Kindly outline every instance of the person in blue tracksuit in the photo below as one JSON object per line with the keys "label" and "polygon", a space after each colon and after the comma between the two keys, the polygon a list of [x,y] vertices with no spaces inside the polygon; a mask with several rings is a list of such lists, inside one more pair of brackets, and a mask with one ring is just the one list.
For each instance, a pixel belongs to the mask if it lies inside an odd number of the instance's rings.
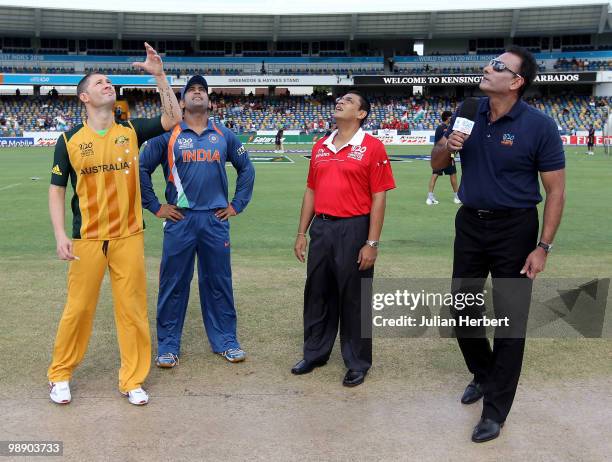
{"label": "person in blue tracksuit", "polygon": [[[246,359],[238,341],[236,331],[237,320],[233,297],[230,254],[229,218],[243,211],[251,199],[254,184],[255,172],[246,150],[233,132],[209,119],[208,84],[202,76],[196,75],[189,79],[182,91],[180,105],[184,112],[184,120],[170,131],[149,141],[140,156],[140,179],[143,206],[158,217],[165,219],[162,257],[160,269],[157,317],[158,355],[155,361],[158,367],[171,368],[178,364],[182,331],[189,297],[190,283],[193,276],[195,255],[198,255],[198,274],[201,309],[207,335],[213,351],[223,356],[230,362],[238,362]],[[159,164],[162,168],[166,182],[165,196],[168,204],[161,204],[156,196],[152,185],[151,176]],[[238,173],[234,198],[228,203],[228,182],[225,166],[230,161]]]}

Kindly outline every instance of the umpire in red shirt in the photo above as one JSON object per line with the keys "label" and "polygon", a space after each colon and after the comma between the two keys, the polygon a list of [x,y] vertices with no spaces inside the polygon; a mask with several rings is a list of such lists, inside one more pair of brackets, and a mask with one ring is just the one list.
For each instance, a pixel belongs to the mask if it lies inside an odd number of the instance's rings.
{"label": "umpire in red shirt", "polygon": [[372,281],[386,205],[386,191],[395,188],[391,167],[383,143],[361,129],[370,111],[370,102],[358,92],[352,91],[337,100],[335,118],[338,128],[328,136],[318,141],[313,148],[294,251],[299,261],[304,262],[307,243],[306,233],[309,228],[311,241],[308,253],[307,278],[304,293],[304,337],[303,358],[292,369],[293,375],[305,374],[326,363],[329,359],[339,326],[342,357],[348,370],[343,381],[344,386],[356,386],[362,383],[372,363],[371,319],[365,320],[362,333],[362,299],[371,301]]}

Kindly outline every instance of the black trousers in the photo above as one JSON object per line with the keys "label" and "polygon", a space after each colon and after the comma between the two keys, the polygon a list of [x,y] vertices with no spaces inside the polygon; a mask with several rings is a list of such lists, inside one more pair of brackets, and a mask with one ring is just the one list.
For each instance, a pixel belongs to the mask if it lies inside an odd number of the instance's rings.
{"label": "black trousers", "polygon": [[[359,251],[367,240],[369,228],[369,216],[361,216],[331,220],[316,216],[310,228],[310,243],[307,264],[307,278],[304,293],[304,359],[311,361],[327,361],[331,353],[339,327],[341,350],[345,365],[349,369],[359,371],[367,371],[372,365],[372,344],[371,333],[362,332],[361,300],[371,300],[373,268],[361,272],[357,262]],[[370,321],[363,326],[372,326]],[[362,283],[362,278],[368,279]]]}
{"label": "black trousers", "polygon": [[[453,292],[480,293],[490,272],[493,285],[493,307],[496,319],[508,316],[510,328],[496,328],[492,350],[483,327],[456,327],[455,332],[467,366],[477,382],[482,386],[484,395],[482,416],[500,422],[504,422],[511,408],[519,381],[525,344],[525,334],[531,297],[532,281],[519,273],[527,257],[536,248],[539,228],[537,208],[519,209],[504,213],[485,213],[463,207],[459,209],[455,219],[456,234],[454,245],[453,278]],[[453,311],[454,316],[482,317],[482,309],[474,308]]]}

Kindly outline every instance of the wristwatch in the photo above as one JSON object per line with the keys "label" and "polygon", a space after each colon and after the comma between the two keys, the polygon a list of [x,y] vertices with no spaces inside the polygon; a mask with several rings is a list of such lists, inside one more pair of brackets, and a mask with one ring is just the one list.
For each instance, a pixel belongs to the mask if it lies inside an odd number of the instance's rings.
{"label": "wristwatch", "polygon": [[378,248],[379,246],[379,241],[377,240],[366,240],[366,244],[371,247],[374,248]]}
{"label": "wristwatch", "polygon": [[539,241],[537,245],[539,247],[543,248],[546,254],[547,254],[551,251],[553,246],[552,244],[548,244],[541,241]]}

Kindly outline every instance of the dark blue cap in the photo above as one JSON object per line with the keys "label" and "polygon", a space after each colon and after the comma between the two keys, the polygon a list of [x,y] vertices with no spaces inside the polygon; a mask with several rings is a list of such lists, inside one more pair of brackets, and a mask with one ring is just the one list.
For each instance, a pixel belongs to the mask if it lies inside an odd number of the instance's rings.
{"label": "dark blue cap", "polygon": [[200,75],[193,75],[188,81],[181,91],[181,99],[184,99],[184,95],[189,88],[190,87],[197,84],[202,85],[205,89],[206,93],[208,93],[208,85],[204,77]]}

